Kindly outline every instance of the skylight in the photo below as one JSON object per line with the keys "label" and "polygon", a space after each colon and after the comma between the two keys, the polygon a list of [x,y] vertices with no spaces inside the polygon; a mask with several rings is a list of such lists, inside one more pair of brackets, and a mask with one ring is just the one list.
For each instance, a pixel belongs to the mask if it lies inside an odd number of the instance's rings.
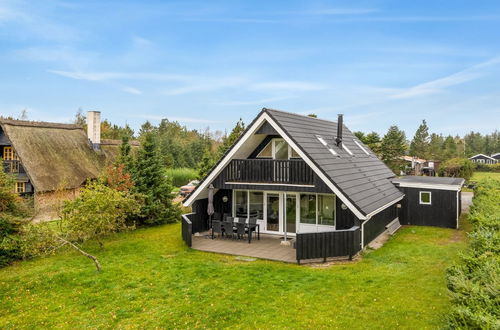
{"label": "skylight", "polygon": [[354,140],[353,140],[358,147],[367,155],[371,155],[369,153],[358,141]]}
{"label": "skylight", "polygon": [[353,154],[350,150],[345,144],[346,143],[342,143],[342,146],[345,151],[350,155],[353,156]]}
{"label": "skylight", "polygon": [[317,135],[316,136],[316,137],[319,141],[322,144],[327,148],[332,155],[337,156],[338,156],[337,152],[330,146],[328,144],[321,136]]}

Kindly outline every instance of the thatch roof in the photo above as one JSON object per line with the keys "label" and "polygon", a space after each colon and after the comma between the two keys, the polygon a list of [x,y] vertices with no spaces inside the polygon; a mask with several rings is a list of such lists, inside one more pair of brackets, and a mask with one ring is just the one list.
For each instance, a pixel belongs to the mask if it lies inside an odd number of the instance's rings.
{"label": "thatch roof", "polygon": [[70,189],[80,187],[88,178],[96,178],[107,163],[113,162],[118,153],[120,141],[108,140],[103,140],[102,151],[94,151],[91,146],[83,128],[77,125],[67,124],[0,119],[0,125],[14,147],[22,162],[37,192],[51,191],[63,188]]}

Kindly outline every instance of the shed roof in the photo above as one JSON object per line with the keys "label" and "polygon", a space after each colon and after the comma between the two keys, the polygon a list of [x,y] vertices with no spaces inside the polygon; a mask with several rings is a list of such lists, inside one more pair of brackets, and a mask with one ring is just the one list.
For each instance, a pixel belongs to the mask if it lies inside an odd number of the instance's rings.
{"label": "shed roof", "polygon": [[[391,183],[390,178],[395,176],[393,172],[365,145],[344,125],[342,142],[349,151],[336,145],[335,140],[337,136],[337,126],[336,122],[265,108],[262,110],[269,114],[286,133],[332,182],[363,214],[367,215],[402,197],[403,193]],[[317,137],[321,137],[329,147],[324,146]],[[333,155],[327,148],[333,149],[338,155]]]}
{"label": "shed roof", "polygon": [[453,186],[460,187],[464,184],[465,180],[462,178],[440,177],[416,176],[402,176],[404,177],[399,177],[392,180],[393,183],[402,185],[415,184],[420,184],[430,186]]}
{"label": "shed roof", "polygon": [[104,165],[114,160],[118,152],[118,143],[103,139],[102,152],[95,152],[91,147],[85,131],[78,125],[68,124],[0,119],[0,125],[14,147],[22,162],[37,192],[51,191],[59,189],[70,189],[79,187],[88,179],[97,177]]}

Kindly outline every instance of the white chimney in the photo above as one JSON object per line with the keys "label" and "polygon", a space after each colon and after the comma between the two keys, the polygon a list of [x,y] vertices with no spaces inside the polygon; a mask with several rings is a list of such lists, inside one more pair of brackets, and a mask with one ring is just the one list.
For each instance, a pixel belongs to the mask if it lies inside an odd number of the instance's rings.
{"label": "white chimney", "polygon": [[87,131],[88,137],[92,144],[94,148],[95,149],[99,149],[99,146],[101,142],[101,113],[98,111],[88,111],[87,114]]}

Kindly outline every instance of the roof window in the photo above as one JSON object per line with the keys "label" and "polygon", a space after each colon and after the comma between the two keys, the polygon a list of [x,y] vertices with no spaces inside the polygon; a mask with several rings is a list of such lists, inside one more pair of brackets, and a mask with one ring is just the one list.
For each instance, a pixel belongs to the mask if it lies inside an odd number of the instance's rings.
{"label": "roof window", "polygon": [[367,155],[370,155],[368,151],[357,141],[353,139],[353,140],[358,147]]}

